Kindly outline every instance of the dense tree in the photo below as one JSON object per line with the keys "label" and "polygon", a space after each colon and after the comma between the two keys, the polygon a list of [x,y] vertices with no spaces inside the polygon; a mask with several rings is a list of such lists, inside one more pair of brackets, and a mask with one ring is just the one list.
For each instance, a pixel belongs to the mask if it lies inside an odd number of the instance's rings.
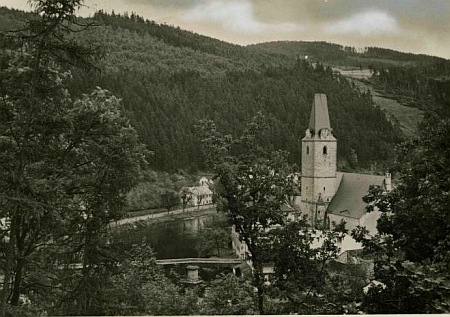
{"label": "dense tree", "polygon": [[[93,60],[88,51],[72,42],[66,42],[64,38],[74,20],[74,13],[82,1],[61,0],[57,1],[36,1],[36,12],[41,14],[40,18],[30,21],[30,28],[19,34],[2,38],[2,43],[10,49],[1,51],[0,94],[0,165],[0,218],[9,220],[9,224],[1,230],[1,257],[4,280],[1,296],[1,314],[5,315],[9,303],[14,306],[18,305],[21,294],[34,296],[37,302],[43,299],[38,297],[53,287],[65,289],[60,300],[66,295],[77,303],[80,312],[95,312],[95,296],[100,289],[96,283],[102,272],[102,266],[115,260],[105,251],[105,229],[110,220],[121,218],[125,201],[125,194],[137,181],[145,153],[135,131],[118,111],[120,101],[108,92],[98,88],[91,94],[72,100],[65,84],[70,73],[62,72],[60,65],[68,58],[76,64],[85,65]],[[60,265],[74,260],[82,263],[81,275],[75,273],[62,279],[63,270],[57,270]]]}
{"label": "dense tree", "polygon": [[167,190],[163,192],[160,197],[162,205],[167,211],[168,213],[175,207],[179,205],[180,201],[179,197],[178,197],[177,193],[176,193],[172,191],[167,191]]}
{"label": "dense tree", "polygon": [[282,152],[266,153],[258,143],[261,129],[264,124],[264,117],[259,114],[248,126],[240,138],[234,139],[228,135],[220,135],[212,121],[201,121],[198,127],[200,138],[204,147],[204,153],[211,164],[217,181],[217,207],[220,212],[224,212],[229,218],[240,238],[247,245],[249,252],[248,256],[253,265],[253,282],[258,291],[258,310],[260,314],[264,314],[264,288],[263,265],[266,259],[267,240],[265,231],[276,225],[282,224],[284,220],[284,213],[281,208],[292,188],[291,172],[286,161],[286,154]]}
{"label": "dense tree", "polygon": [[343,227],[338,230],[331,231],[323,230],[315,230],[309,227],[305,220],[300,219],[270,231],[268,235],[271,242],[268,249],[268,257],[274,266],[274,273],[270,280],[271,285],[267,287],[272,304],[271,313],[288,314],[337,314],[346,312],[356,313],[357,300],[361,300],[363,287],[366,279],[365,268],[338,263],[334,260],[340,252],[337,241],[345,237],[346,231]]}
{"label": "dense tree", "polygon": [[355,69],[368,68],[374,71],[398,66],[416,70],[418,72],[423,72],[436,75],[442,75],[447,74],[450,66],[449,61],[443,58],[421,54],[406,53],[378,47],[366,47],[363,49],[356,49],[353,47],[345,47],[337,44],[322,42],[310,42],[300,41],[296,42],[290,41],[277,41],[273,42],[262,43],[248,46],[254,50],[261,50],[286,56],[299,59],[306,59],[314,61],[318,61],[327,65],[340,66],[349,66]]}
{"label": "dense tree", "polygon": [[182,203],[183,211],[184,212],[188,204],[192,199],[192,195],[189,189],[185,187],[186,188],[182,188],[179,195]]}
{"label": "dense tree", "polygon": [[[232,45],[143,19],[135,14],[119,16],[99,12],[95,18],[106,25],[100,29],[71,34],[84,28],[74,14],[82,0],[33,1],[38,13],[19,36],[0,34],[0,218],[0,261],[5,281],[1,295],[2,315],[11,308],[7,303],[17,305],[25,293],[38,308],[54,314],[103,314],[108,313],[191,314],[179,289],[160,274],[149,274],[153,279],[141,278],[135,262],[123,262],[122,267],[130,269],[130,275],[118,277],[120,257],[110,252],[106,227],[109,221],[122,217],[127,192],[139,178],[139,166],[144,160],[144,151],[135,132],[121,114],[126,113],[142,134],[142,139],[155,153],[151,165],[158,170],[192,169],[204,168],[204,158],[212,162],[217,179],[218,208],[229,216],[241,238],[248,244],[255,271],[253,284],[258,288],[259,313],[264,313],[262,264],[267,258],[268,245],[273,242],[263,231],[284,221],[280,206],[291,188],[286,161],[300,163],[300,144],[297,137],[305,130],[313,94],[320,91],[327,93],[335,133],[342,142],[338,155],[340,168],[359,168],[390,159],[390,148],[401,139],[380,109],[374,106],[369,94],[360,93],[323,63],[314,66],[297,58],[299,47],[289,50],[297,55],[293,58]],[[366,312],[448,312],[448,212],[448,120],[431,119],[418,140],[402,147],[399,158],[400,186],[388,196],[374,189],[367,200],[376,203],[384,213],[379,225],[380,235],[369,241],[361,230],[359,237],[377,256],[376,275],[386,286],[369,292],[364,304]],[[294,244],[303,252],[288,253],[289,237],[283,235],[278,269],[279,286],[300,296],[296,304],[312,297],[301,292],[325,295],[326,303],[337,302],[340,289],[323,284],[340,284],[343,276],[323,274],[316,252],[307,244],[311,237],[306,234]],[[380,71],[379,83],[430,104],[429,94],[436,95],[435,101],[448,105],[447,82],[427,77],[437,67],[445,75],[449,63],[413,56],[420,69]],[[354,57],[356,51],[322,43],[304,45],[323,59],[345,60],[349,53]],[[157,187],[150,178],[132,193],[144,202],[138,206],[161,205],[161,197],[151,196]],[[220,129],[239,138],[219,134],[209,120],[203,122],[202,138],[206,151],[203,157],[192,127],[197,119],[206,117],[216,120]],[[106,45],[110,55],[95,64],[105,70],[101,73],[85,73],[86,66],[92,65],[97,48],[85,45],[91,42]],[[246,129],[243,124],[259,111],[267,113],[268,134],[258,135],[259,122],[255,122]],[[21,26],[15,15],[2,8],[0,27]],[[396,52],[368,49],[366,56],[405,59]],[[114,299],[116,307],[108,306],[105,289],[117,295]],[[122,98],[122,102],[107,91],[97,88],[87,95],[96,86],[106,87]],[[163,187],[170,191],[181,188],[163,180]],[[310,276],[290,274],[292,270],[303,272],[310,267]],[[290,150],[290,155],[269,152],[278,148]],[[82,270],[70,270],[69,263],[81,263]],[[144,292],[131,284],[136,277]],[[321,298],[309,303],[318,306],[324,303]],[[137,299],[149,305],[138,308]]]}
{"label": "dense tree", "polygon": [[[371,97],[351,87],[344,78],[334,73],[326,66],[335,62],[369,65],[380,71],[389,69],[390,81],[386,88],[391,87],[397,97],[405,92],[401,103],[430,104],[429,94],[448,102],[446,72],[449,62],[435,57],[401,53],[371,47],[365,53],[355,53],[338,45],[320,42],[285,42],[269,43],[248,47],[233,45],[166,25],[162,25],[136,17],[98,12],[95,16],[95,22],[104,26],[76,34],[72,39],[80,43],[95,43],[103,45],[108,53],[105,59],[95,65],[103,69],[102,73],[85,75],[84,71],[72,69],[73,77],[69,89],[74,97],[98,86],[108,89],[123,100],[123,110],[137,129],[142,140],[156,154],[149,163],[156,170],[173,171],[180,168],[192,171],[204,170],[204,159],[195,138],[193,126],[198,119],[206,117],[215,121],[224,132],[238,135],[244,128],[244,123],[261,110],[268,114],[269,129],[275,133],[267,137],[266,149],[282,148],[290,152],[289,163],[301,163],[299,141],[306,127],[312,98],[315,92],[327,93],[334,132],[341,141],[338,156],[341,169],[371,168],[376,161],[380,171],[392,159],[391,148],[401,140],[401,133],[371,101]],[[298,54],[307,55],[324,67],[313,68],[311,63],[298,58]],[[11,25],[17,23],[9,14],[0,16],[0,24]],[[401,69],[403,64],[414,65],[409,70]],[[373,82],[379,81],[375,75]]]}
{"label": "dense tree", "polygon": [[221,255],[221,251],[227,248],[230,242],[230,231],[220,225],[213,222],[206,222],[203,226],[199,231],[197,235],[196,250],[197,248],[200,257],[206,257],[216,254],[219,258]]}
{"label": "dense tree", "polygon": [[187,290],[185,293],[181,287],[173,283],[170,279],[166,277],[162,268],[156,264],[155,256],[149,245],[144,241],[138,245],[133,245],[132,249],[124,254],[118,273],[113,276],[111,285],[104,290],[105,294],[104,310],[104,314],[113,315],[188,315],[197,313],[197,296],[194,292]]}
{"label": "dense tree", "polygon": [[154,169],[170,171],[180,168],[192,171],[203,170],[205,166],[199,145],[195,138],[193,126],[198,119],[204,118],[213,119],[224,132],[239,135],[248,121],[259,111],[267,113],[269,129],[274,132],[268,135],[264,146],[269,152],[275,148],[281,148],[290,152],[289,163],[301,163],[301,147],[298,141],[306,128],[312,98],[317,91],[327,93],[335,133],[342,142],[338,155],[341,165],[348,168],[352,147],[358,156],[356,169],[370,167],[375,160],[379,166],[390,159],[390,147],[401,139],[401,133],[393,127],[379,108],[374,107],[371,99],[353,90],[346,80],[336,75],[327,67],[314,68],[310,63],[252,49],[247,49],[154,23],[133,20],[128,17],[113,17],[101,12],[97,17],[105,23],[104,27],[92,30],[90,34],[80,35],[80,41],[96,42],[108,47],[108,55],[100,65],[105,70],[100,74],[87,77],[83,72],[73,71],[74,77],[70,90],[75,95],[97,86],[107,88],[123,99],[124,110],[138,130],[142,139],[155,154],[154,159],[149,162]]}
{"label": "dense tree", "polygon": [[[160,208],[164,208],[164,207],[161,201],[161,193],[168,191],[175,191],[180,192],[180,188],[184,188],[188,186],[195,186],[197,183],[198,175],[194,175],[186,174],[184,171],[180,170],[176,173],[169,173],[161,171],[156,171],[149,169],[144,170],[142,179],[137,186],[136,186],[127,194],[129,205],[129,212],[140,212],[143,210]],[[181,195],[180,197],[181,202],[183,202]],[[192,199],[188,197],[189,200]]]}
{"label": "dense tree", "polygon": [[447,163],[450,159],[450,122],[448,117],[429,115],[420,136],[415,140],[403,144],[398,151],[396,169],[399,179],[398,184],[390,193],[384,193],[378,188],[372,188],[365,199],[371,204],[370,208],[378,207],[382,214],[377,226],[379,234],[374,237],[368,237],[365,230],[361,228],[353,234],[364,243],[367,251],[376,255],[376,278],[385,284],[370,292],[365,304],[367,311],[371,313],[448,313],[450,309],[450,282],[448,273],[450,269],[450,243],[448,233],[450,229],[450,221],[448,191],[450,187],[450,170]]}
{"label": "dense tree", "polygon": [[222,274],[211,282],[206,290],[200,306],[200,313],[206,315],[252,315],[256,313],[254,295],[253,287],[246,281],[231,274],[226,275]]}
{"label": "dense tree", "polygon": [[339,251],[336,242],[338,238],[343,238],[344,233],[327,231],[320,231],[312,230],[304,220],[291,222],[279,229],[273,230],[269,233],[272,237],[271,256],[275,269],[274,284],[282,292],[279,296],[282,298],[286,298],[290,301],[291,305],[288,309],[287,313],[296,313],[309,314],[320,313],[317,308],[325,305],[326,298],[322,298],[322,303],[314,303],[314,299],[319,294],[323,295],[323,291],[325,287],[325,282],[328,275],[328,265],[330,261],[336,257]]}

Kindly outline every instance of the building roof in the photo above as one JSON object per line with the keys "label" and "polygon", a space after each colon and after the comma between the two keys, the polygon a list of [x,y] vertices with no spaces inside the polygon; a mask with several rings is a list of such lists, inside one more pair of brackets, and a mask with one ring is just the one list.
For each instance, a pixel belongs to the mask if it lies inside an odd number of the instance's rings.
{"label": "building roof", "polygon": [[212,193],[212,192],[208,187],[204,186],[197,186],[195,187],[188,187],[188,189],[192,194],[197,196],[200,195],[211,195]]}
{"label": "building roof", "polygon": [[331,130],[328,111],[327,102],[327,98],[325,94],[315,94],[314,100],[311,113],[309,125],[309,129],[314,133],[312,134],[317,134],[321,129],[326,128]]}
{"label": "building roof", "polygon": [[334,214],[351,218],[359,219],[366,213],[365,210],[366,203],[361,200],[363,196],[367,195],[370,185],[377,185],[384,186],[384,176],[362,174],[350,173],[343,173],[342,178],[339,184],[338,190],[332,199],[327,209],[327,214]]}
{"label": "building roof", "polygon": [[237,265],[233,267],[234,270],[238,269],[240,270],[240,274],[245,277],[251,278],[252,276],[252,267],[245,261],[241,262],[243,263]]}

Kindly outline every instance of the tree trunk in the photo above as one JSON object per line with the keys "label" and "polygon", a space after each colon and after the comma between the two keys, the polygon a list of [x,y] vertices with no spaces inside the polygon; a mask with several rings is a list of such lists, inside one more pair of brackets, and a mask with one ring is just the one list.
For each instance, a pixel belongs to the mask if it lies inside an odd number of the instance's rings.
{"label": "tree trunk", "polygon": [[264,280],[262,264],[260,260],[258,255],[260,254],[258,247],[253,244],[250,240],[244,237],[244,241],[247,245],[249,252],[251,255],[251,260],[254,271],[253,272],[253,278],[255,285],[257,289],[258,305],[258,310],[260,315],[264,315],[264,290],[263,286]]}
{"label": "tree trunk", "polygon": [[93,264],[96,263],[96,247],[98,228],[97,224],[98,220],[94,216],[87,220],[86,227],[84,235],[84,243],[83,264],[81,281],[83,290],[80,294],[79,303],[79,312],[84,315],[90,315],[92,310],[92,299],[90,295],[93,290],[91,286],[91,282],[93,281],[92,276]]}
{"label": "tree trunk", "polygon": [[14,249],[13,245],[14,243],[12,237],[9,242],[6,254],[6,263],[4,271],[4,279],[1,300],[0,304],[1,306],[0,316],[2,317],[6,316],[6,307],[8,299],[9,291],[9,287],[11,276],[11,272],[13,264],[14,259],[13,258]]}
{"label": "tree trunk", "polygon": [[13,268],[14,264],[15,256],[15,252],[16,238],[19,224],[17,215],[19,211],[19,207],[16,207],[15,213],[11,217],[10,239],[8,245],[6,249],[6,261],[4,271],[4,279],[1,299],[0,304],[1,308],[0,312],[0,316],[6,316],[6,308],[10,291],[11,272]]}
{"label": "tree trunk", "polygon": [[258,303],[258,310],[260,315],[264,315],[264,294],[263,285],[260,274],[256,272],[255,279],[257,285]]}
{"label": "tree trunk", "polygon": [[259,286],[258,289],[258,308],[260,315],[264,315],[264,294],[263,290],[261,286]]}
{"label": "tree trunk", "polygon": [[21,289],[22,277],[26,261],[24,257],[25,251],[25,241],[28,231],[23,225],[21,227],[19,222],[17,228],[21,230],[21,234],[17,234],[16,242],[17,256],[17,261],[14,276],[14,281],[11,300],[11,305],[15,306],[19,306],[20,291]]}
{"label": "tree trunk", "polygon": [[253,258],[252,260],[254,268],[254,280],[257,288],[258,306],[258,310],[260,315],[264,315],[264,293],[263,284],[264,280],[263,273],[262,265],[260,264],[258,260],[256,262]]}
{"label": "tree trunk", "polygon": [[220,253],[220,247],[218,239],[216,239],[215,242],[217,250],[217,253],[219,257],[221,256]]}
{"label": "tree trunk", "polygon": [[23,269],[25,264],[25,260],[21,258],[17,260],[16,270],[14,278],[14,282],[12,291],[11,304],[11,305],[15,306],[19,306],[20,290],[20,285],[21,287]]}

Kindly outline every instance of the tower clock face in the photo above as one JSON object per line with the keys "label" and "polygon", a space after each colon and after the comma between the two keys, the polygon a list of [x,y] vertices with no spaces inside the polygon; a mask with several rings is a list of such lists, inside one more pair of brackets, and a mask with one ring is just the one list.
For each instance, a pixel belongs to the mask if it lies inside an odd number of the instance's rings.
{"label": "tower clock face", "polygon": [[321,137],[328,137],[329,133],[329,130],[327,129],[322,129],[321,132]]}

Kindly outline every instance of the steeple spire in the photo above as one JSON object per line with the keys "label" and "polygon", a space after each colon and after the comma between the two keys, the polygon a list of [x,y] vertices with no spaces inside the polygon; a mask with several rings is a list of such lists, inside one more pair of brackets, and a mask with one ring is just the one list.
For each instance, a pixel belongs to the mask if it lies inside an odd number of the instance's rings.
{"label": "steeple spire", "polygon": [[327,98],[325,94],[319,94],[315,94],[315,95],[311,113],[309,124],[309,129],[313,135],[317,135],[321,129],[326,128],[329,130],[331,130],[329,117],[327,103]]}

